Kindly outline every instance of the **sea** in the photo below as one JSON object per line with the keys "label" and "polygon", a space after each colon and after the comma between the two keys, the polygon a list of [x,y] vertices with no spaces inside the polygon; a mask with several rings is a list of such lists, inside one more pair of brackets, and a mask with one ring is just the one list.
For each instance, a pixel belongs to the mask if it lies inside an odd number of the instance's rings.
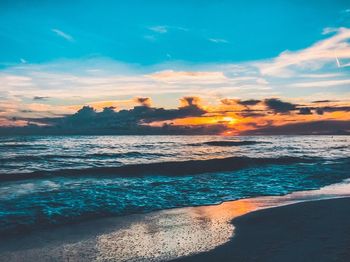
{"label": "sea", "polygon": [[0,235],[19,234],[41,229],[106,217],[120,216],[181,207],[209,205],[235,200],[260,196],[279,196],[298,191],[312,190],[343,181],[350,177],[350,136],[245,136],[234,137],[212,136],[7,136],[0,138]]}

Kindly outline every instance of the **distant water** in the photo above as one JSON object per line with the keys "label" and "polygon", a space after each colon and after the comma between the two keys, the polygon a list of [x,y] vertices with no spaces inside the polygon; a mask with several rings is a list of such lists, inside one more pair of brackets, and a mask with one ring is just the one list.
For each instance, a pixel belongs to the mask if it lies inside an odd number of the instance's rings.
{"label": "distant water", "polygon": [[7,234],[60,224],[107,216],[117,216],[169,208],[188,206],[213,204],[225,201],[264,195],[282,195],[295,191],[315,189],[350,178],[350,136],[298,136],[244,137],[233,138],[214,136],[55,136],[49,137],[27,136],[25,137],[0,137],[0,233]]}

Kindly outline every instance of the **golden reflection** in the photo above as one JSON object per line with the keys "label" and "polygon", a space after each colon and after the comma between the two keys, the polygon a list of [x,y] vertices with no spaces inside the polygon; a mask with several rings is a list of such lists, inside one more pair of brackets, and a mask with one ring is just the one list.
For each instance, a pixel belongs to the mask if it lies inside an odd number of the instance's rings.
{"label": "golden reflection", "polygon": [[230,220],[236,217],[240,216],[257,209],[257,205],[255,202],[248,200],[237,200],[239,201],[225,202],[217,206],[205,206],[199,207],[194,209],[192,214],[196,217],[205,217],[206,219],[215,220]]}
{"label": "golden reflection", "polygon": [[[45,243],[37,248],[32,248],[33,236],[29,235],[15,241],[20,241],[20,246],[29,248],[4,252],[0,255],[0,261],[22,261],[30,259],[31,261],[40,260],[44,257],[53,257],[63,261],[78,261],[81,257],[86,261],[166,261],[180,257],[210,250],[228,241],[234,233],[234,228],[231,223],[232,219],[245,214],[249,212],[265,208],[274,207],[305,201],[350,196],[350,180],[328,186],[319,190],[309,191],[302,191],[283,196],[267,196],[228,202],[214,206],[192,207],[160,211],[147,214],[103,219],[79,224],[65,226],[48,231],[38,232],[34,242]],[[14,244],[10,242],[11,250]],[[46,241],[50,239],[55,241]]]}
{"label": "golden reflection", "polygon": [[226,202],[219,205],[211,206],[205,206],[176,209],[155,213],[145,216],[146,219],[140,221],[127,228],[106,234],[100,235],[96,240],[96,247],[99,253],[98,258],[101,260],[116,259],[119,261],[128,261],[133,260],[138,261],[134,254],[143,259],[148,259],[154,261],[163,261],[177,258],[177,257],[210,250],[228,241],[232,236],[234,228],[231,223],[232,219],[252,211],[259,209],[259,203],[254,200],[247,199],[230,202]]}

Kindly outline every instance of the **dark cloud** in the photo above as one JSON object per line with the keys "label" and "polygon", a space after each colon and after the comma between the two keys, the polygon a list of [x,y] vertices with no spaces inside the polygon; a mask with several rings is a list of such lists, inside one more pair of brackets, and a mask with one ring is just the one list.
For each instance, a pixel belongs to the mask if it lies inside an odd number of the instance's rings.
{"label": "dark cloud", "polygon": [[350,106],[328,106],[326,107],[321,107],[321,109],[325,112],[331,112],[342,111],[349,112],[350,110]]}
{"label": "dark cloud", "polygon": [[20,110],[19,111],[19,112],[24,113],[32,113],[35,111],[26,109],[22,109]]}
{"label": "dark cloud", "polygon": [[73,116],[73,117],[84,118],[89,118],[95,116],[97,114],[94,108],[89,106],[84,106],[76,112]]}
{"label": "dark cloud", "polygon": [[281,101],[280,99],[274,98],[264,99],[264,103],[271,111],[272,109],[274,113],[288,113],[293,110],[295,110],[297,105],[287,102]]}
{"label": "dark cloud", "polygon": [[116,113],[115,109],[117,109],[113,106],[109,106],[111,107],[107,107],[103,108],[103,111],[99,113],[98,114],[101,119],[107,120],[114,117]]}
{"label": "dark cloud", "polygon": [[250,99],[248,100],[238,100],[237,103],[244,106],[252,106],[256,105],[262,101],[259,100]]}
{"label": "dark cloud", "polygon": [[47,126],[42,128],[38,127],[36,128],[32,126],[24,129],[40,133],[44,132],[53,133],[88,134],[144,134],[160,134],[168,132],[189,134],[191,132],[205,134],[205,130],[212,134],[215,129],[223,129],[223,125],[197,126],[193,126],[188,129],[184,127],[166,125],[163,127],[151,127],[146,124],[156,121],[166,121],[180,118],[201,116],[208,113],[198,105],[199,99],[192,97],[186,97],[181,99],[182,106],[176,109],[169,109],[150,107],[150,98],[137,98],[140,105],[128,110],[115,111],[115,107],[105,107],[102,112],[98,112],[92,107],[87,105],[78,110],[75,114],[61,117],[51,118],[43,118],[37,119],[23,118],[21,119],[33,122],[38,122]]}
{"label": "dark cloud", "polygon": [[[269,112],[265,110],[257,110],[251,109],[251,107],[260,103],[264,103],[268,110],[272,110],[273,114],[288,114],[293,112],[302,115],[310,115],[314,113],[321,115],[327,112],[332,112],[341,111],[350,112],[350,106],[311,106],[299,104],[294,104],[289,102],[283,101],[278,98],[268,98],[262,101],[254,99],[244,100],[234,99],[224,98],[226,99],[221,99],[221,103],[228,106],[233,105],[242,105],[247,108],[244,110],[226,111],[236,113],[243,117],[259,117],[266,116]],[[335,100],[320,100],[316,101],[311,102],[313,103],[324,103],[335,102]]]}
{"label": "dark cloud", "polygon": [[257,110],[245,109],[246,110],[242,110],[238,112],[237,113],[237,114],[243,117],[261,117],[266,116],[265,112],[261,110]]}
{"label": "dark cloud", "polygon": [[273,126],[258,128],[254,130],[247,131],[243,134],[248,135],[331,135],[350,134],[350,121],[324,120],[326,121],[314,121],[298,123],[288,124],[280,126]]}
{"label": "dark cloud", "polygon": [[326,112],[350,112],[350,106],[328,106],[324,107],[314,107],[315,113],[319,115],[323,115]]}
{"label": "dark cloud", "polygon": [[221,103],[225,105],[235,105],[237,104],[242,105],[247,107],[248,106],[252,106],[256,105],[262,101],[260,100],[250,99],[246,100],[234,99],[224,98],[226,99],[221,99]]}
{"label": "dark cloud", "polygon": [[135,102],[137,102],[141,105],[146,107],[150,107],[151,105],[151,98],[147,97],[138,97],[134,99],[137,101]]}
{"label": "dark cloud", "polygon": [[[115,107],[105,107],[101,112],[97,111],[92,107],[87,105],[78,110],[75,114],[67,115],[51,115],[51,117],[37,118],[24,117],[29,114],[24,114],[20,117],[12,115],[7,119],[29,121],[30,125],[26,127],[0,128],[0,134],[93,134],[97,135],[102,134],[185,134],[211,134],[224,132],[227,128],[227,122],[223,121],[216,124],[204,125],[195,125],[177,126],[169,122],[175,119],[193,117],[223,116],[227,113],[233,113],[241,117],[257,118],[266,116],[270,114],[285,114],[290,113],[302,115],[309,115],[313,113],[320,115],[329,112],[350,112],[350,106],[322,106],[314,104],[295,104],[283,101],[277,98],[271,98],[263,100],[259,100],[251,99],[247,100],[227,99],[222,99],[221,102],[226,105],[241,105],[245,107],[227,107],[227,111],[220,110],[207,112],[202,106],[200,98],[195,96],[188,96],[180,99],[181,105],[175,109],[168,109],[153,107],[151,105],[151,99],[147,97],[139,97],[134,99],[140,104],[131,109],[117,111]],[[316,125],[303,125],[299,128],[299,123],[290,124],[298,118],[293,119],[289,119],[290,123],[284,127],[278,126],[274,126],[272,120],[264,119],[260,124],[251,119],[245,125],[257,129],[245,134],[294,134],[301,134],[304,132],[312,134],[322,133],[326,134],[346,133],[346,129],[339,127],[324,124]],[[165,120],[167,124],[161,125],[161,121],[156,127],[148,124]],[[33,111],[22,108],[17,111],[21,113],[33,113]],[[266,106],[262,109],[254,106],[260,103]],[[310,126],[310,130],[304,130],[302,129]],[[318,125],[320,129],[318,133],[317,130]]]}
{"label": "dark cloud", "polygon": [[35,96],[34,95],[33,100],[46,100],[50,98],[51,97],[45,96]]}
{"label": "dark cloud", "polygon": [[318,108],[315,110],[316,114],[321,115],[325,114],[324,113],[324,111],[320,108]]}
{"label": "dark cloud", "polygon": [[312,115],[311,109],[307,107],[303,107],[305,108],[301,108],[300,107],[299,112],[298,114],[303,115]]}
{"label": "dark cloud", "polygon": [[191,96],[186,96],[188,97],[184,97],[180,99],[181,104],[182,102],[183,107],[190,106],[196,106],[200,104],[200,99],[199,97]]}
{"label": "dark cloud", "polygon": [[336,100],[319,100],[315,101],[312,101],[312,103],[324,103],[337,102]]}

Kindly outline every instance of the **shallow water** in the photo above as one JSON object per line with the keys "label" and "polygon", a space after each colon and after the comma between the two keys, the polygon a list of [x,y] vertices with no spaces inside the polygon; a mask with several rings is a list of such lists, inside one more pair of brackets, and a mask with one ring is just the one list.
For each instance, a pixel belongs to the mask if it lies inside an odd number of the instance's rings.
{"label": "shallow water", "polygon": [[350,197],[350,180],[346,180],[340,183],[324,187],[319,190],[301,191],[283,196],[268,196],[237,200],[223,203],[219,205],[181,208],[154,212],[144,215],[131,215],[123,217],[107,218],[85,222],[75,225],[68,225],[46,230],[38,231],[20,237],[12,236],[0,240],[0,261],[125,261],[166,261],[185,256],[211,250],[228,241],[234,234],[235,227],[230,223],[234,218],[256,210],[306,201],[344,197]]}
{"label": "shallow water", "polygon": [[244,137],[232,138],[213,136],[200,136],[196,137],[182,136],[65,136],[63,137],[0,137],[0,226],[2,234],[11,234],[25,232],[60,224],[72,223],[94,218],[125,215],[179,207],[214,204],[225,201],[260,196],[282,195],[297,191],[315,189],[338,182],[350,177],[350,136],[304,136]]}

